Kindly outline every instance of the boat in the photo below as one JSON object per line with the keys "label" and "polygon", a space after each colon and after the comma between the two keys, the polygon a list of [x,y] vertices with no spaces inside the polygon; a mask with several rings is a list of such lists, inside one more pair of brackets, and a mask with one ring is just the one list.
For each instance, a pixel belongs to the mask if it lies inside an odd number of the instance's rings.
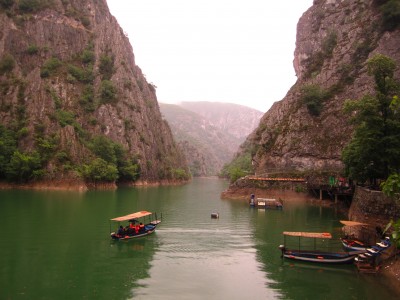
{"label": "boat", "polygon": [[251,199],[250,203],[250,207],[251,206],[259,208],[269,209],[273,208],[277,209],[281,209],[283,208],[283,204],[282,201],[274,199],[275,198],[257,198],[255,199]]}
{"label": "boat", "polygon": [[[282,253],[282,258],[286,258],[294,260],[310,262],[319,263],[337,264],[352,263],[357,255],[366,252],[364,251],[352,251],[348,252],[322,251],[315,249],[316,245],[316,239],[332,239],[332,235],[329,233],[302,232],[283,232],[284,238],[286,243],[286,236],[299,237],[299,249],[288,249],[285,245],[280,245],[279,248]],[[314,239],[314,250],[304,250],[300,249],[300,238],[310,238]]]}
{"label": "boat", "polygon": [[366,273],[371,273],[376,274],[380,269],[382,264],[382,260],[381,255],[385,250],[391,247],[391,242],[389,237],[386,237],[379,242],[375,245],[367,249],[367,252],[358,255],[355,259],[355,263],[359,272]]}
{"label": "boat", "polygon": [[[348,251],[367,251],[368,247],[369,249],[371,245],[355,237],[354,234],[350,234],[340,238],[341,241],[344,249]],[[339,222],[350,228],[358,227],[367,228],[371,225],[367,225],[369,224],[353,221],[342,220]]]}
{"label": "boat", "polygon": [[[118,230],[110,233],[112,240],[128,240],[145,236],[155,232],[157,226],[162,220],[157,219],[157,215],[151,212],[147,211],[140,211],[133,213],[127,215],[114,218],[110,220],[110,230],[111,228],[111,222],[118,222]],[[120,224],[126,222],[129,225],[124,226]]]}
{"label": "boat", "polygon": [[340,238],[341,241],[344,249],[350,251],[367,251],[368,248],[370,248],[370,246],[363,242],[357,239],[348,237],[347,237]]}
{"label": "boat", "polygon": [[220,218],[219,217],[219,213],[218,212],[215,212],[211,213],[211,218],[216,219]]}

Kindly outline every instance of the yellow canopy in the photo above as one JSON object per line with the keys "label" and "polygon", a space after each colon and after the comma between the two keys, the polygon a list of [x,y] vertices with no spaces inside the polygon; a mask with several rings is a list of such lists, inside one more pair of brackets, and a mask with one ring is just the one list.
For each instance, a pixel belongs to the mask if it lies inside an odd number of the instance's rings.
{"label": "yellow canopy", "polygon": [[368,226],[368,224],[354,221],[348,221],[342,220],[340,221],[343,225],[348,226]]}
{"label": "yellow canopy", "polygon": [[138,212],[123,216],[111,219],[111,221],[119,221],[117,222],[125,221],[142,217],[147,216],[152,214],[151,212],[145,211],[141,211],[139,212]]}
{"label": "yellow canopy", "polygon": [[312,238],[318,238],[331,239],[332,237],[333,236],[329,233],[322,233],[304,232],[283,232],[284,235],[291,236],[303,237]]}

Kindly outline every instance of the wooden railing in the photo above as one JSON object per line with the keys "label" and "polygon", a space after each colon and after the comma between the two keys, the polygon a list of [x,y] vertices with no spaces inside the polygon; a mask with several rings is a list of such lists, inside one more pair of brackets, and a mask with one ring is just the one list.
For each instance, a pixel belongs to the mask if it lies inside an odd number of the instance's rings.
{"label": "wooden railing", "polygon": [[284,181],[301,182],[305,182],[305,179],[303,178],[296,178],[278,177],[269,177],[251,176],[246,176],[245,178],[252,180],[269,181]]}

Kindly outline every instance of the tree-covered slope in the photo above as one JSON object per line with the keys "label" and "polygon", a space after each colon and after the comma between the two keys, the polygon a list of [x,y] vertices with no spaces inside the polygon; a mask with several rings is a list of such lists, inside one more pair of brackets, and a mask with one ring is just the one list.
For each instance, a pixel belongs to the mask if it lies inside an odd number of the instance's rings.
{"label": "tree-covered slope", "polygon": [[131,45],[114,17],[110,14],[105,0],[50,0],[18,1],[0,1],[0,94],[0,121],[2,126],[1,147],[7,147],[6,155],[2,155],[0,178],[14,181],[83,179],[88,182],[103,181],[137,181],[152,182],[186,178],[187,168],[184,157],[174,141],[168,124],[162,120],[155,93],[155,86],[147,82],[135,61]]}

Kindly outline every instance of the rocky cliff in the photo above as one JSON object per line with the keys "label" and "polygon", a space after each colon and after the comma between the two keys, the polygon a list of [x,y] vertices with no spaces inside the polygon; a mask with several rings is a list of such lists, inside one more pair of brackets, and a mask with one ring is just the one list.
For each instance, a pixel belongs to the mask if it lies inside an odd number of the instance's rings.
{"label": "rocky cliff", "polygon": [[[374,92],[374,82],[372,77],[367,74],[366,61],[377,52],[392,58],[400,65],[400,54],[398,46],[400,42],[400,31],[397,26],[388,26],[384,21],[382,6],[389,2],[398,6],[398,1],[348,0],[315,0],[313,6],[306,11],[298,22],[296,46],[294,57],[294,66],[298,80],[281,101],[276,102],[263,117],[258,128],[252,133],[241,147],[241,151],[251,151],[256,173],[266,173],[274,171],[283,171],[326,170],[340,172],[343,168],[341,154],[344,147],[350,140],[352,135],[352,128],[348,121],[348,116],[343,114],[343,104],[346,99],[360,99],[363,95]],[[400,68],[397,68],[395,77],[400,79]]]}
{"label": "rocky cliff", "polygon": [[[40,152],[43,178],[48,179],[79,177],[80,166],[87,164],[100,155],[93,145],[93,139],[101,135],[116,145],[121,146],[128,160],[136,164],[141,181],[155,181],[175,179],[176,175],[187,171],[186,160],[174,142],[168,123],[162,119],[156,97],[155,86],[147,82],[141,70],[136,64],[130,43],[115,19],[110,13],[105,0],[49,0],[17,1],[12,0],[0,2],[0,67],[1,91],[0,116],[1,124],[16,134],[19,151],[26,153]],[[51,150],[43,153],[43,141],[50,144]]]}
{"label": "rocky cliff", "polygon": [[197,114],[205,118],[217,128],[233,136],[242,141],[257,127],[261,118],[263,113],[255,109],[246,106],[230,103],[200,101],[198,102],[184,102],[180,103],[180,106]]}

